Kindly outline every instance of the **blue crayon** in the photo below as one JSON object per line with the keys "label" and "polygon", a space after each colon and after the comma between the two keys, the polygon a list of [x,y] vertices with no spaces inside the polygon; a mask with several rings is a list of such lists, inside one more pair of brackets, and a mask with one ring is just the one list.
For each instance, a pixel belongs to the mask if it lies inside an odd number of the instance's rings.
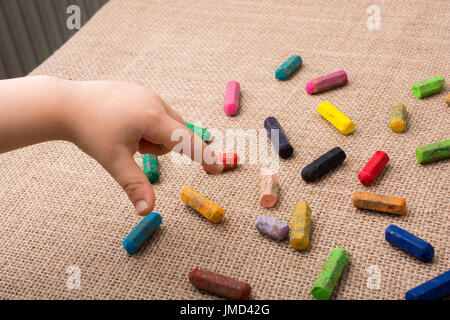
{"label": "blue crayon", "polygon": [[126,251],[131,255],[135,254],[139,249],[146,241],[155,231],[159,227],[162,222],[162,218],[160,214],[156,212],[153,212],[143,218],[139,223],[127,236],[123,242],[123,245]]}
{"label": "blue crayon", "polygon": [[299,55],[295,54],[294,54],[279,67],[276,69],[275,74],[276,79],[281,80],[285,80],[290,76],[300,67],[302,63],[302,59]]}
{"label": "blue crayon", "polygon": [[409,253],[417,258],[423,262],[429,262],[433,259],[434,255],[434,250],[433,246],[429,243],[410,233],[394,225],[387,226],[385,233],[385,239],[392,244]]}
{"label": "blue crayon", "polygon": [[[280,125],[276,118],[272,117],[267,117],[264,122],[264,126],[267,131],[269,137],[275,149],[278,153],[281,158],[286,159],[292,156],[294,150],[292,146],[289,142]],[[278,141],[276,141],[276,134],[278,131]],[[274,134],[274,136],[271,135]]]}
{"label": "blue crayon", "polygon": [[445,296],[450,295],[450,269],[436,277],[406,292],[405,299],[408,300],[435,300],[443,298]]}

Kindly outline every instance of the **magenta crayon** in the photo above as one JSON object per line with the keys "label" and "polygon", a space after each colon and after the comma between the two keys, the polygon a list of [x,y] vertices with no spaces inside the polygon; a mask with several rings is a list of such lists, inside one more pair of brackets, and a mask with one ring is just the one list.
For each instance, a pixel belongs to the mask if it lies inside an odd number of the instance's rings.
{"label": "magenta crayon", "polygon": [[330,90],[344,85],[348,83],[348,78],[346,73],[343,69],[328,75],[317,78],[311,81],[306,84],[306,92],[311,95],[312,94],[318,93]]}
{"label": "magenta crayon", "polygon": [[226,115],[228,116],[232,116],[237,113],[238,109],[239,109],[240,89],[240,84],[236,81],[232,81],[228,82],[226,89],[224,104],[223,108]]}

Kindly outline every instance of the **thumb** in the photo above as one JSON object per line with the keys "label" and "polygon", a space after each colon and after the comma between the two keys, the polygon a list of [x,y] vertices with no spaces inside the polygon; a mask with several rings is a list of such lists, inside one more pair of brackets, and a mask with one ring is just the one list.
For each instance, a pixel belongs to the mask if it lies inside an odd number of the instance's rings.
{"label": "thumb", "polygon": [[153,188],[142,170],[137,164],[131,154],[125,153],[115,159],[109,166],[108,171],[124,190],[133,204],[137,215],[145,216],[153,210],[155,202],[155,196]]}

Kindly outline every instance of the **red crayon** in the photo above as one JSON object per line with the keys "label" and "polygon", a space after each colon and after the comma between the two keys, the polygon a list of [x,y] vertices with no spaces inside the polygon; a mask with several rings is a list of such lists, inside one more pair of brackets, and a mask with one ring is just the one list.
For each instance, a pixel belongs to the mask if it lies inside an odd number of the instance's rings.
{"label": "red crayon", "polygon": [[[226,171],[237,167],[238,166],[239,158],[237,154],[238,153],[224,153],[218,156],[218,157],[220,160],[222,164],[223,162],[224,167],[223,171]],[[205,168],[204,171],[206,172]]]}
{"label": "red crayon", "polygon": [[239,159],[237,153],[225,153],[221,155],[221,160],[224,165],[224,171],[227,170],[233,169],[233,168],[237,167]]}
{"label": "red crayon", "polygon": [[358,175],[359,182],[365,186],[370,186],[374,181],[382,170],[385,167],[389,160],[388,156],[385,152],[381,151],[376,151],[375,153]]}

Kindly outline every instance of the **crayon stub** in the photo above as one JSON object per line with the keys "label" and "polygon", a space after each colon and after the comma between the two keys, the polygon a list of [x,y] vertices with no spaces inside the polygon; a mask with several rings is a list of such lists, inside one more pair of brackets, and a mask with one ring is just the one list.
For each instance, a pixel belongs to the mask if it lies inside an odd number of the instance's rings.
{"label": "crayon stub", "polygon": [[331,297],[335,288],[337,285],[350,256],[349,252],[343,248],[339,248],[332,250],[326,262],[324,267],[316,281],[310,293],[318,300],[329,300]]}
{"label": "crayon stub", "polygon": [[142,156],[143,166],[143,170],[148,179],[151,184],[155,183],[159,178],[160,177],[159,172],[159,167],[158,160],[157,156],[150,154],[143,154]]}
{"label": "crayon stub", "polygon": [[238,109],[239,109],[240,89],[240,84],[236,81],[232,81],[228,82],[226,89],[226,90],[223,109],[226,115],[228,116],[232,116],[237,113]]}
{"label": "crayon stub", "polygon": [[412,90],[416,98],[420,99],[440,92],[442,91],[445,85],[445,81],[444,77],[436,76],[414,84],[412,86]]}
{"label": "crayon stub", "polygon": [[389,161],[389,157],[385,152],[381,151],[376,151],[375,153],[358,175],[359,181],[365,186],[370,186],[374,181]]}
{"label": "crayon stub", "polygon": [[415,150],[417,160],[420,164],[424,164],[434,162],[445,159],[450,158],[450,139],[419,147],[418,146]]}
{"label": "crayon stub", "polygon": [[340,131],[345,135],[349,134],[353,131],[355,126],[353,122],[340,111],[329,102],[325,101],[320,104],[317,110],[319,114],[327,120]]}
{"label": "crayon stub", "polygon": [[261,176],[260,193],[260,202],[263,207],[269,208],[275,206],[278,200],[279,186],[278,180],[275,174],[270,170],[268,170],[263,172]]}
{"label": "crayon stub", "polygon": [[339,71],[317,78],[311,81],[306,84],[306,91],[309,95],[319,93],[326,91],[342,86],[348,83],[348,78],[346,72],[343,70],[339,70]]}
{"label": "crayon stub", "polygon": [[399,197],[395,197],[373,194],[375,193],[369,193],[355,192],[352,199],[355,207],[362,209],[387,213],[398,215],[404,215],[406,212],[406,204],[405,199]]}
{"label": "crayon stub", "polygon": [[393,108],[390,115],[390,127],[393,132],[400,133],[405,131],[407,124],[407,114],[406,107],[403,103],[397,102],[398,103],[394,103]]}
{"label": "crayon stub", "polygon": [[249,298],[251,291],[251,287],[249,283],[241,281],[219,274],[209,271],[196,268],[190,272],[189,277],[190,282],[199,290],[204,290],[210,293],[223,297],[227,299],[236,300],[246,300]]}
{"label": "crayon stub", "polygon": [[303,169],[301,173],[302,178],[307,182],[311,182],[321,177],[343,162],[345,160],[346,156],[345,152],[339,147],[335,147],[315,160],[311,163],[305,167]]}
{"label": "crayon stub", "polygon": [[277,240],[284,240],[287,236],[289,232],[289,226],[286,222],[282,221],[270,216],[261,216],[256,219],[255,224],[256,229],[261,233],[270,237]]}
{"label": "crayon stub", "polygon": [[292,156],[293,152],[293,148],[282,129],[278,121],[275,117],[267,117],[264,122],[264,126],[267,131],[269,137],[275,149],[279,155],[283,159],[287,159]]}
{"label": "crayon stub", "polygon": [[211,222],[213,223],[217,223],[221,222],[225,215],[226,211],[222,208],[190,187],[186,187],[181,192],[181,200],[190,207],[198,212]]}
{"label": "crayon stub", "polygon": [[[219,155],[218,154],[219,163],[223,164],[224,167],[223,170],[224,171],[230,170],[237,167],[238,166],[239,158],[237,154],[235,153],[224,153]],[[203,169],[204,171],[208,173],[204,168]]]}
{"label": "crayon stub", "polygon": [[134,255],[153,233],[155,232],[162,222],[162,218],[160,214],[156,212],[152,212],[144,217],[139,223],[126,237],[123,242],[123,246],[130,255]]}
{"label": "crayon stub", "polygon": [[408,300],[437,300],[442,298],[450,294],[450,269],[434,278],[406,292],[405,299]]}
{"label": "crayon stub", "polygon": [[294,54],[279,67],[276,69],[275,74],[275,78],[279,80],[286,80],[300,67],[302,63],[302,59],[299,55],[295,54]]}
{"label": "crayon stub", "polygon": [[293,248],[297,250],[307,250],[310,242],[311,215],[311,210],[308,204],[304,203],[299,203],[295,208],[292,214],[290,226],[290,233],[291,231],[290,239],[290,243]]}
{"label": "crayon stub", "polygon": [[224,166],[224,171],[229,170],[230,170],[237,167],[238,166],[239,158],[237,154],[238,153],[225,153],[220,156],[222,158],[220,159]]}
{"label": "crayon stub", "polygon": [[192,124],[187,122],[185,122],[186,125],[189,130],[190,130],[199,137],[206,143],[210,142],[211,138],[211,133],[207,130],[198,126]]}
{"label": "crayon stub", "polygon": [[396,246],[402,250],[414,256],[423,262],[429,262],[433,259],[434,255],[434,250],[433,246],[429,243],[412,234],[407,231],[402,229],[399,226],[391,225],[386,228],[385,234],[385,239],[390,243]]}

